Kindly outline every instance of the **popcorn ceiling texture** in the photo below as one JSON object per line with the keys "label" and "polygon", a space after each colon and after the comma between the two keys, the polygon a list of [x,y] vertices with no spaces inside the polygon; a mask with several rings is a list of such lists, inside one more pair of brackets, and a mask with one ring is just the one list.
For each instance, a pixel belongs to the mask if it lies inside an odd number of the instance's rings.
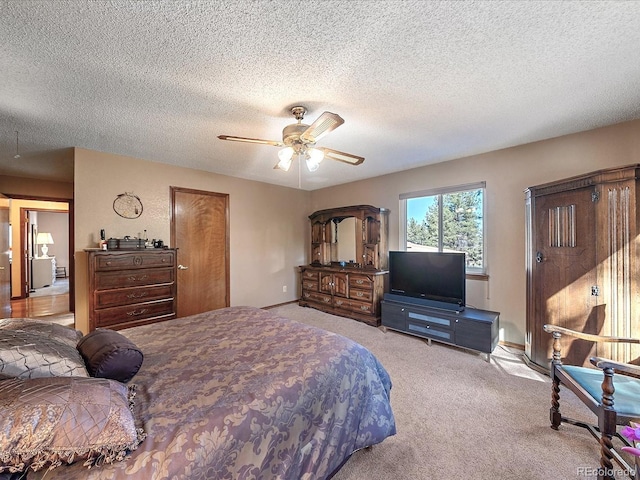
{"label": "popcorn ceiling texture", "polygon": [[[389,0],[145,1],[0,1],[0,174],[72,180],[68,148],[76,146],[310,190],[640,118],[640,63],[636,60],[640,39],[640,2],[440,1]],[[357,167],[326,160],[315,173],[275,170],[277,147],[218,141],[217,134],[280,140],[283,127],[294,122],[288,108],[300,104],[309,110],[304,123],[310,123],[325,110],[341,114],[346,123],[320,141],[321,145],[366,157],[365,163]],[[15,130],[19,130],[20,160],[16,160]]]}

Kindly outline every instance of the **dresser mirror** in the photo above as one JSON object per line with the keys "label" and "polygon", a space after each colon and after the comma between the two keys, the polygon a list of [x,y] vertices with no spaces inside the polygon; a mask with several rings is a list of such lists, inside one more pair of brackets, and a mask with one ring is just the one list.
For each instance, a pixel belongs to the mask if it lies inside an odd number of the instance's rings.
{"label": "dresser mirror", "polygon": [[356,258],[356,217],[347,217],[345,218],[336,218],[332,219],[333,226],[332,231],[331,245],[332,251],[331,260],[334,262],[354,263]]}

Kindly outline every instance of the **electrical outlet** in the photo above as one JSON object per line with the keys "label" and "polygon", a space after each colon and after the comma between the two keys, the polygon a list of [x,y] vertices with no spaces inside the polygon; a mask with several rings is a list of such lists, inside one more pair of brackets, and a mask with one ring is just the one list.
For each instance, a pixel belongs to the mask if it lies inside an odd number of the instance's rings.
{"label": "electrical outlet", "polygon": [[285,285],[283,285],[282,289],[283,293],[286,293],[287,291],[287,286]]}

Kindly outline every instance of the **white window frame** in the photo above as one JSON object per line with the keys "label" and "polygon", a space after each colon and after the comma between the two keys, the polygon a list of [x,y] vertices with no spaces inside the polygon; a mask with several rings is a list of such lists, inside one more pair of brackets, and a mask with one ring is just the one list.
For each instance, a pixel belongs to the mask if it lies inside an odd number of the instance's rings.
{"label": "white window frame", "polygon": [[[407,247],[407,200],[409,199],[453,193],[472,190],[482,189],[482,232],[483,238],[482,253],[483,263],[482,267],[467,267],[466,274],[486,274],[487,268],[487,258],[486,254],[487,250],[486,211],[486,181],[454,186],[442,187],[407,193],[403,193],[399,195],[399,212],[400,216],[399,229],[399,245],[401,250],[406,251]],[[439,227],[439,234],[441,235],[440,225]]]}

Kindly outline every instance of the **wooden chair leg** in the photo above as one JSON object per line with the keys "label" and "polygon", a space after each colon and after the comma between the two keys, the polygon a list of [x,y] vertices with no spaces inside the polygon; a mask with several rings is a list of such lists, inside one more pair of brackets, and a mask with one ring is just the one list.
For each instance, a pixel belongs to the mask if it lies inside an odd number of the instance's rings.
{"label": "wooden chair leg", "polygon": [[562,421],[559,409],[559,397],[560,386],[559,388],[560,381],[556,374],[556,366],[561,365],[561,334],[558,332],[553,332],[553,343],[552,347],[553,351],[551,365],[552,390],[550,414],[551,428],[557,431]]}
{"label": "wooden chair leg", "polygon": [[552,382],[552,389],[551,402],[550,415],[551,429],[558,430],[561,423],[561,414],[559,410],[559,390],[560,392],[559,384],[559,380],[554,375]]}
{"label": "wooden chair leg", "polygon": [[601,434],[600,440],[601,452],[601,460],[600,458],[601,471],[598,476],[598,479],[607,480],[614,479],[613,472],[614,467],[613,462],[613,455],[612,451],[613,447],[612,439],[616,431],[616,413],[613,409],[614,401],[614,393],[613,376],[614,372],[612,368],[606,368],[603,370],[604,376],[602,386],[602,404],[604,408],[599,417],[599,426]]}
{"label": "wooden chair leg", "polygon": [[615,480],[615,477],[613,476],[614,466],[612,461],[613,457],[611,450],[613,448],[612,441],[612,437],[609,435],[605,435],[603,434],[600,439],[601,451],[600,469],[598,475],[598,480]]}

